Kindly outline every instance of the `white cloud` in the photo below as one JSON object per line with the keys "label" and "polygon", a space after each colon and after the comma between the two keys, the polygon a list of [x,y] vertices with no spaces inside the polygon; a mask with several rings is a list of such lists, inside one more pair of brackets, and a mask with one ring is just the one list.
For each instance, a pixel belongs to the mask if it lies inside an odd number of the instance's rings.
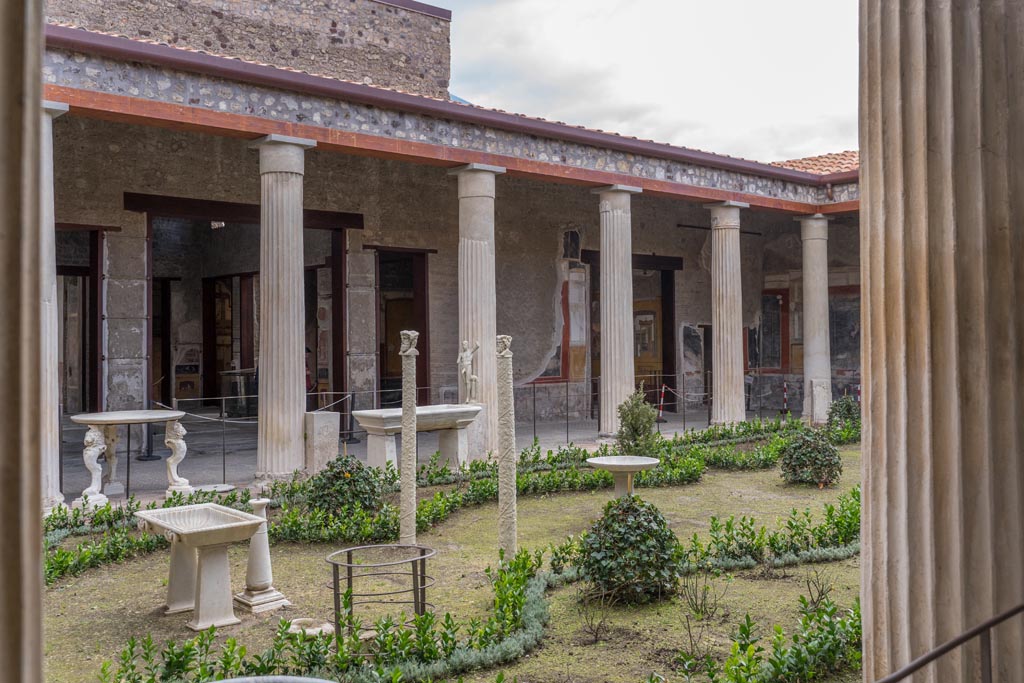
{"label": "white cloud", "polygon": [[453,11],[451,92],[473,103],[669,143],[762,160],[786,159],[857,147],[857,0],[467,0],[439,1]]}

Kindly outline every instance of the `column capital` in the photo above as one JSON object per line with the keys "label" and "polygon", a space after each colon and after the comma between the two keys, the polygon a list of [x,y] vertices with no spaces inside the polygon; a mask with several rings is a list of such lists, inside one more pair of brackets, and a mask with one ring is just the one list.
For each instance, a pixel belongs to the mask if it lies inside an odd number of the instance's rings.
{"label": "column capital", "polygon": [[253,141],[248,145],[252,149],[258,149],[260,153],[260,174],[277,173],[287,173],[304,174],[304,151],[316,147],[316,141],[307,139],[275,134],[271,134]]}
{"label": "column capital", "polygon": [[828,223],[832,218],[819,213],[817,214],[794,217],[794,221],[799,222],[801,226],[801,236],[804,241],[815,239],[827,240],[828,236]]}
{"label": "column capital", "polygon": [[610,192],[622,192],[632,194],[637,194],[642,193],[642,188],[640,187],[621,184],[614,184],[591,189],[592,194],[602,194]]}
{"label": "column capital", "polygon": [[729,200],[725,201],[704,204],[703,207],[709,210],[728,208],[745,209],[750,207],[749,203]]}
{"label": "column capital", "polygon": [[448,175],[459,175],[466,172],[477,171],[488,172],[497,175],[506,173],[506,168],[498,166],[479,163],[470,163],[464,165],[452,168],[448,170]]}
{"label": "column capital", "polygon": [[749,207],[747,203],[732,201],[723,201],[704,205],[711,213],[711,226],[712,230],[726,229],[734,229],[738,230],[740,226],[740,210]]}
{"label": "column capital", "polygon": [[66,103],[54,101],[44,100],[42,103],[42,110],[44,114],[48,115],[52,118],[56,118],[68,112],[70,106]]}
{"label": "column capital", "polygon": [[315,140],[284,135],[278,134],[271,134],[252,140],[249,144],[249,148],[253,149],[257,149],[267,145],[294,145],[306,149],[316,148],[317,144]]}

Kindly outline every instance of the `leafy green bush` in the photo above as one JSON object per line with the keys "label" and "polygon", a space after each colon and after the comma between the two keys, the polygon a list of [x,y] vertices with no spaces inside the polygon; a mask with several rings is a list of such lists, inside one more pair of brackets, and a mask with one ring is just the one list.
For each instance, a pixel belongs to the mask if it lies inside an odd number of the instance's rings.
{"label": "leafy green bush", "polygon": [[582,539],[582,546],[576,561],[581,578],[589,582],[597,594],[627,603],[642,603],[671,594],[675,591],[678,581],[677,540],[660,511],[655,506],[628,494],[608,503],[602,516]]}
{"label": "leafy green bush", "polygon": [[834,484],[842,474],[842,461],[838,451],[830,441],[824,430],[810,430],[791,435],[781,450],[780,457],[782,476],[788,483],[817,484],[819,488]]}
{"label": "leafy green bush", "polygon": [[861,404],[850,395],[846,395],[831,404],[828,413],[826,428],[832,442],[838,445],[856,442],[860,441],[862,421],[861,410]]}
{"label": "leafy green bush", "polygon": [[643,390],[638,390],[619,405],[617,409],[620,425],[617,435],[618,448],[623,454],[642,456],[648,456],[657,450],[657,445],[661,438],[655,430],[655,423],[657,416],[657,410],[647,402]]}
{"label": "leafy green bush", "polygon": [[384,485],[382,472],[379,468],[366,466],[353,456],[342,455],[329,461],[326,467],[309,480],[306,503],[312,509],[328,513],[336,513],[342,510],[356,508],[375,512],[381,509],[383,502]]}

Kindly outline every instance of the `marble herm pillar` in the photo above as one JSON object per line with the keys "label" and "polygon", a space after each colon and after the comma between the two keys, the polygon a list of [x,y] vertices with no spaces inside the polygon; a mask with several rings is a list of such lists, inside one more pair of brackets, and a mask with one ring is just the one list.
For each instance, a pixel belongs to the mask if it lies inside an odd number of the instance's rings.
{"label": "marble herm pillar", "polygon": [[416,360],[419,352],[416,348],[419,332],[404,330],[400,332],[401,344],[399,354],[402,358],[402,437],[401,458],[399,471],[400,479],[400,542],[404,544],[415,545],[417,536],[416,521],[417,495],[417,467]]}
{"label": "marble herm pillar", "polygon": [[618,406],[635,391],[632,266],[631,214],[631,195],[641,192],[641,188],[621,185],[614,185],[594,190],[599,196],[600,226],[600,322],[601,326],[600,349],[601,368],[599,394],[600,416],[600,436],[613,437],[619,429]]}
{"label": "marble herm pillar", "polygon": [[[459,340],[467,340],[471,349],[479,342],[480,347],[476,356],[477,394],[479,403],[483,405],[482,423],[480,427],[483,453],[471,453],[471,458],[477,459],[498,451],[497,433],[496,324],[495,241],[495,177],[505,172],[504,168],[479,164],[470,164],[449,171],[458,178],[459,218],[458,285],[459,299]],[[460,392],[459,403],[466,401],[465,392]]]}
{"label": "marble herm pillar", "polygon": [[[291,604],[273,585],[273,576],[268,537],[267,523],[265,520],[250,539],[247,558],[246,589],[234,595],[234,603],[244,610],[253,613],[259,613],[287,606]],[[271,501],[265,498],[251,499],[254,514],[266,520],[266,508]]]}
{"label": "marble herm pillar", "polygon": [[45,101],[42,108],[40,150],[40,234],[39,251],[41,279],[40,314],[41,330],[39,338],[41,356],[40,379],[40,420],[42,505],[44,513],[65,503],[59,480],[60,436],[59,317],[58,306],[55,240],[53,120],[68,111],[68,104]]}
{"label": "marble herm pillar", "polygon": [[499,422],[499,437],[500,447],[498,459],[498,498],[499,548],[504,551],[505,559],[511,559],[517,551],[517,463],[513,374],[512,353],[510,349],[511,337],[506,335],[497,337],[497,346]]}
{"label": "marble herm pillar", "polygon": [[801,225],[803,252],[802,272],[803,284],[804,393],[803,418],[814,425],[826,423],[832,396],[830,350],[828,270],[828,218],[820,214],[797,218]]}
{"label": "marble herm pillar", "polygon": [[305,409],[304,323],[303,184],[305,151],[315,146],[315,141],[270,134],[251,145],[259,150],[261,190],[260,269],[259,399],[258,411],[257,478],[288,478],[304,464],[303,426]]}
{"label": "marble herm pillar", "polygon": [[[1024,188],[1024,102],[1020,76],[1024,71],[1024,3],[989,0],[923,3],[918,0],[860,0],[860,142],[863,411],[861,586],[864,644],[864,681],[875,681],[965,631],[1024,602]],[[993,682],[1024,682],[1024,618],[1018,615],[992,630]],[[914,683],[981,681],[981,641],[975,639],[913,676]]]}
{"label": "marble herm pillar", "polygon": [[742,297],[740,238],[740,210],[748,204],[730,201],[706,206],[711,212],[712,246],[711,286],[712,300],[712,408],[711,423],[716,424],[728,424],[745,421]]}

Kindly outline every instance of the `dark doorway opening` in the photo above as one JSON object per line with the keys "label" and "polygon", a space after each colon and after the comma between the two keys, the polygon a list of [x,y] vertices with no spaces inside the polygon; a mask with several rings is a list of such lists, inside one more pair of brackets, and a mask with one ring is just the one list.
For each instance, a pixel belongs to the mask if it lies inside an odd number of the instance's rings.
{"label": "dark doorway opening", "polygon": [[429,337],[427,252],[395,249],[378,248],[376,252],[377,262],[377,306],[378,376],[380,391],[380,407],[399,407],[402,399],[402,371],[400,351],[400,332],[404,330],[419,331],[417,367],[417,405],[430,404],[429,371]]}
{"label": "dark doorway opening", "polygon": [[102,258],[104,231],[109,227],[57,223],[57,284],[59,339],[60,400],[63,412],[70,414],[102,410],[101,346],[102,286]]}

